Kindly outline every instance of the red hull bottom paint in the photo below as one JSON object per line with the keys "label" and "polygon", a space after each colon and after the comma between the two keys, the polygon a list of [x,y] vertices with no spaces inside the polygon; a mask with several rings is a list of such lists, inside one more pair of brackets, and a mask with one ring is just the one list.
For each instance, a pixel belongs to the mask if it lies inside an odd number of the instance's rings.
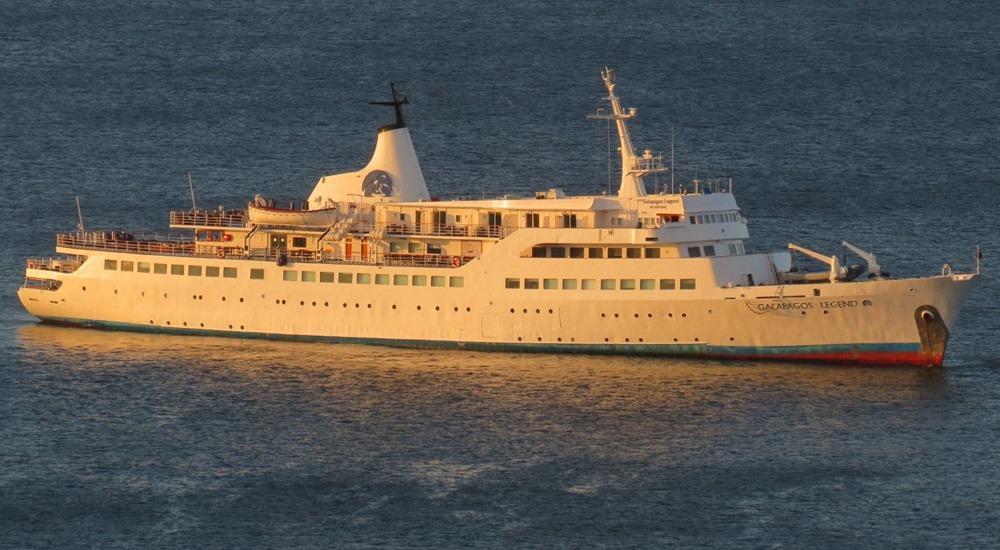
{"label": "red hull bottom paint", "polygon": [[818,362],[845,365],[881,366],[913,366],[933,368],[939,368],[943,366],[944,354],[928,355],[918,351],[910,352],[887,352],[865,351],[856,353],[848,352],[810,353],[726,355],[711,354],[720,359],[731,359],[761,361]]}

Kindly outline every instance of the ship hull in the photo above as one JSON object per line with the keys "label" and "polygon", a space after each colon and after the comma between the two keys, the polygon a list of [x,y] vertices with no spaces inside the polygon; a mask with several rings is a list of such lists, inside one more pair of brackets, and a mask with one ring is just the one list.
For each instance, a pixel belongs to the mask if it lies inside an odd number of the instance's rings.
{"label": "ship hull", "polygon": [[[455,269],[297,263],[280,267],[271,262],[201,258],[156,257],[102,252],[93,256],[74,273],[52,273],[29,268],[28,278],[52,278],[61,282],[57,291],[25,287],[18,292],[24,308],[44,322],[103,328],[167,333],[385,345],[404,347],[521,352],[610,354],[645,356],[680,356],[740,360],[799,361],[847,364],[942,366],[951,327],[966,296],[978,279],[978,275],[953,275],[923,278],[827,284],[713,288],[697,291],[505,290],[504,276],[511,268],[477,262]],[[420,274],[461,278],[461,286],[426,287],[286,281],[283,274],[328,270],[337,275],[365,273],[391,281]],[[236,268],[238,274],[232,279],[103,270],[104,260],[124,258]],[[664,265],[638,260],[626,263],[641,271]],[[264,271],[263,280],[248,280],[252,267]],[[603,270],[601,262],[592,262],[593,269]]]}

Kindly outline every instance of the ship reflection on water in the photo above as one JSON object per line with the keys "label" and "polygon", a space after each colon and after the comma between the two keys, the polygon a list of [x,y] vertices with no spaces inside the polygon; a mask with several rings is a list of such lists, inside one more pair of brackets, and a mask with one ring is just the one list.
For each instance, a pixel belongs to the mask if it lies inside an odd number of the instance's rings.
{"label": "ship reflection on water", "polygon": [[924,436],[949,397],[948,371],[571,356],[453,352],[128,333],[32,325],[17,331],[16,430],[5,441],[13,456],[26,457],[8,473],[25,481],[6,484],[8,496],[46,505],[32,512],[41,532],[60,531],[64,514],[122,514],[104,510],[104,501],[141,503],[121,521],[101,519],[102,525],[128,524],[167,545],[230,543],[234,532],[255,535],[248,518],[279,518],[283,526],[334,543],[435,545],[453,535],[496,544],[511,539],[551,545],[572,540],[614,544],[625,530],[633,541],[695,543],[706,533],[753,543],[762,524],[769,524],[767,539],[795,540],[803,509],[821,509],[833,531],[855,532],[867,519],[854,510],[872,510],[914,488],[907,466],[924,451]]}

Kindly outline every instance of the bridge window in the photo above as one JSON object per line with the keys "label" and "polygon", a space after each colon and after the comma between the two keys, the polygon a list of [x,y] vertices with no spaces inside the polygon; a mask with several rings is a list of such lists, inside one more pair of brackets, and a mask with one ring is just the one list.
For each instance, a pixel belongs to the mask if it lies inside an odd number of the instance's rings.
{"label": "bridge window", "polygon": [[562,290],[577,290],[577,279],[562,279]]}
{"label": "bridge window", "polygon": [[166,274],[167,272],[167,265],[165,264],[155,263],[153,267],[154,273],[157,274]]}
{"label": "bridge window", "polygon": [[[220,268],[216,266],[207,266],[205,270],[205,277],[219,277],[220,272]],[[140,264],[140,272],[141,270],[141,262]],[[147,269],[148,271],[148,266]]]}
{"label": "bridge window", "polygon": [[449,286],[459,288],[464,287],[464,277],[460,276],[449,277]]}
{"label": "bridge window", "polygon": [[389,276],[386,274],[375,274],[375,285],[389,285]]}
{"label": "bridge window", "polygon": [[[150,264],[146,262],[137,262],[137,272],[144,273],[149,273],[150,271]],[[216,270],[219,268],[215,268]],[[217,277],[217,272],[216,275]]]}
{"label": "bridge window", "polygon": [[581,290],[592,290],[596,289],[596,279],[581,279]]}
{"label": "bridge window", "polygon": [[223,270],[223,278],[237,278],[237,269],[234,267],[224,267]]}
{"label": "bridge window", "polygon": [[371,273],[358,273],[356,280],[357,284],[371,284]]}
{"label": "bridge window", "polygon": [[636,284],[634,279],[620,279],[620,290],[635,290]]}
{"label": "bridge window", "polygon": [[408,252],[412,254],[418,254],[422,252],[422,243],[416,242],[409,242],[407,246],[408,246]]}
{"label": "bridge window", "polygon": [[487,215],[487,221],[488,225],[493,226],[502,226],[502,216],[501,212],[489,212]]}
{"label": "bridge window", "polygon": [[704,255],[707,257],[712,257],[716,255],[715,249],[714,245],[707,245],[703,247],[704,249]]}
{"label": "bridge window", "polygon": [[588,249],[588,258],[603,258],[603,249],[598,247],[592,247]]}
{"label": "bridge window", "polygon": [[507,278],[505,281],[505,288],[510,289],[520,289],[520,279],[516,278]]}
{"label": "bridge window", "polygon": [[568,228],[577,228],[577,214],[563,214],[563,227]]}
{"label": "bridge window", "polygon": [[431,287],[445,287],[445,276],[431,276]]}
{"label": "bridge window", "polygon": [[539,289],[539,279],[524,279],[524,289]]}
{"label": "bridge window", "polygon": [[653,279],[641,279],[640,282],[640,287],[639,285],[640,290],[654,290],[656,286],[656,281]]}
{"label": "bridge window", "polygon": [[389,253],[404,253],[407,249],[405,245],[407,243],[396,241],[392,241],[390,244],[390,248]]}
{"label": "bridge window", "polygon": [[676,287],[676,283],[675,279],[659,279],[659,290],[674,290]]}
{"label": "bridge window", "polygon": [[569,247],[569,258],[584,258],[584,248],[580,247]]}
{"label": "bridge window", "polygon": [[335,273],[329,272],[320,272],[319,279],[321,283],[335,283]]}
{"label": "bridge window", "polygon": [[680,279],[680,288],[684,290],[691,290],[696,288],[696,283],[695,279]]}
{"label": "bridge window", "polygon": [[298,280],[298,273],[293,270],[283,270],[283,280],[289,282],[294,282]]}
{"label": "bridge window", "polygon": [[398,286],[404,286],[408,285],[408,275],[400,275],[398,274],[393,276],[393,285]]}
{"label": "bridge window", "polygon": [[546,247],[537,246],[532,248],[531,255],[532,258],[546,258]]}
{"label": "bridge window", "polygon": [[549,247],[549,257],[556,258],[564,258],[566,255],[566,251],[565,247]]}
{"label": "bridge window", "polygon": [[442,248],[441,243],[437,243],[427,242],[427,254],[442,254]]}
{"label": "bridge window", "polygon": [[306,237],[292,236],[292,247],[299,248],[303,248],[307,246],[307,241]]}
{"label": "bridge window", "polygon": [[345,284],[351,284],[353,281],[353,273],[347,272],[338,272],[338,283]]}
{"label": "bridge window", "polygon": [[661,256],[660,249],[655,247],[648,247],[644,249],[645,254],[645,258],[660,258]]}
{"label": "bridge window", "polygon": [[733,243],[729,243],[728,246],[729,254],[732,255],[737,255],[737,248],[735,244]]}
{"label": "bridge window", "polygon": [[701,257],[701,252],[700,247],[696,246],[692,246],[694,247],[688,247],[688,256],[692,258]]}
{"label": "bridge window", "polygon": [[264,278],[264,269],[250,269],[250,273],[249,275],[250,279],[263,280]]}
{"label": "bridge window", "polygon": [[107,270],[117,270],[118,263],[117,260],[111,260],[109,259],[104,261],[104,269]]}
{"label": "bridge window", "polygon": [[558,289],[558,283],[559,283],[558,279],[551,278],[547,278],[543,280],[543,288],[547,290],[551,290]]}
{"label": "bridge window", "polygon": [[424,275],[412,275],[412,286],[427,286],[427,277]]}
{"label": "bridge window", "polygon": [[185,265],[171,264],[170,269],[170,273],[173,275],[184,275],[185,271]]}
{"label": "bridge window", "polygon": [[642,252],[642,248],[626,248],[627,257],[632,259],[637,258],[641,258]]}
{"label": "bridge window", "polygon": [[601,279],[601,290],[616,290],[616,279]]}
{"label": "bridge window", "polygon": [[197,265],[191,265],[187,267],[187,272],[188,276],[202,276],[202,267]]}
{"label": "bridge window", "polygon": [[615,247],[609,247],[607,250],[607,257],[610,259],[618,259],[622,258],[622,249]]}
{"label": "bridge window", "polygon": [[134,262],[130,261],[121,261],[120,264],[120,269],[121,271],[132,272],[134,269]]}
{"label": "bridge window", "polygon": [[316,272],[312,271],[303,271],[301,274],[301,282],[316,282]]}
{"label": "bridge window", "polygon": [[540,219],[538,213],[525,213],[525,227],[530,228],[535,228],[540,227]]}

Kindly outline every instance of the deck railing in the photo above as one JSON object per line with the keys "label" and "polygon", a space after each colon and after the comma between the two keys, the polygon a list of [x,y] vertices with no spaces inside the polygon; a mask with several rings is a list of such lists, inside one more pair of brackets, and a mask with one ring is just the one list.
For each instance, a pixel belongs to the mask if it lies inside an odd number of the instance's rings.
{"label": "deck railing", "polygon": [[170,211],[170,225],[175,226],[198,226],[221,227],[245,227],[246,218],[246,211],[237,209],[228,211],[214,210],[176,211]]}
{"label": "deck railing", "polygon": [[395,222],[384,225],[386,233],[393,235],[412,235],[457,237],[504,238],[515,229],[497,225],[483,225],[436,223],[417,224],[402,222]]}
{"label": "deck railing", "polygon": [[56,239],[56,245],[64,247],[116,251],[144,254],[169,255],[193,255],[195,251],[195,242],[189,237],[166,235],[135,235],[131,233],[107,231],[109,232],[96,232],[57,234]]}
{"label": "deck railing", "polygon": [[26,261],[26,267],[29,269],[35,269],[66,273],[72,273],[82,265],[83,261],[76,257],[48,257],[46,258],[28,258]]}

